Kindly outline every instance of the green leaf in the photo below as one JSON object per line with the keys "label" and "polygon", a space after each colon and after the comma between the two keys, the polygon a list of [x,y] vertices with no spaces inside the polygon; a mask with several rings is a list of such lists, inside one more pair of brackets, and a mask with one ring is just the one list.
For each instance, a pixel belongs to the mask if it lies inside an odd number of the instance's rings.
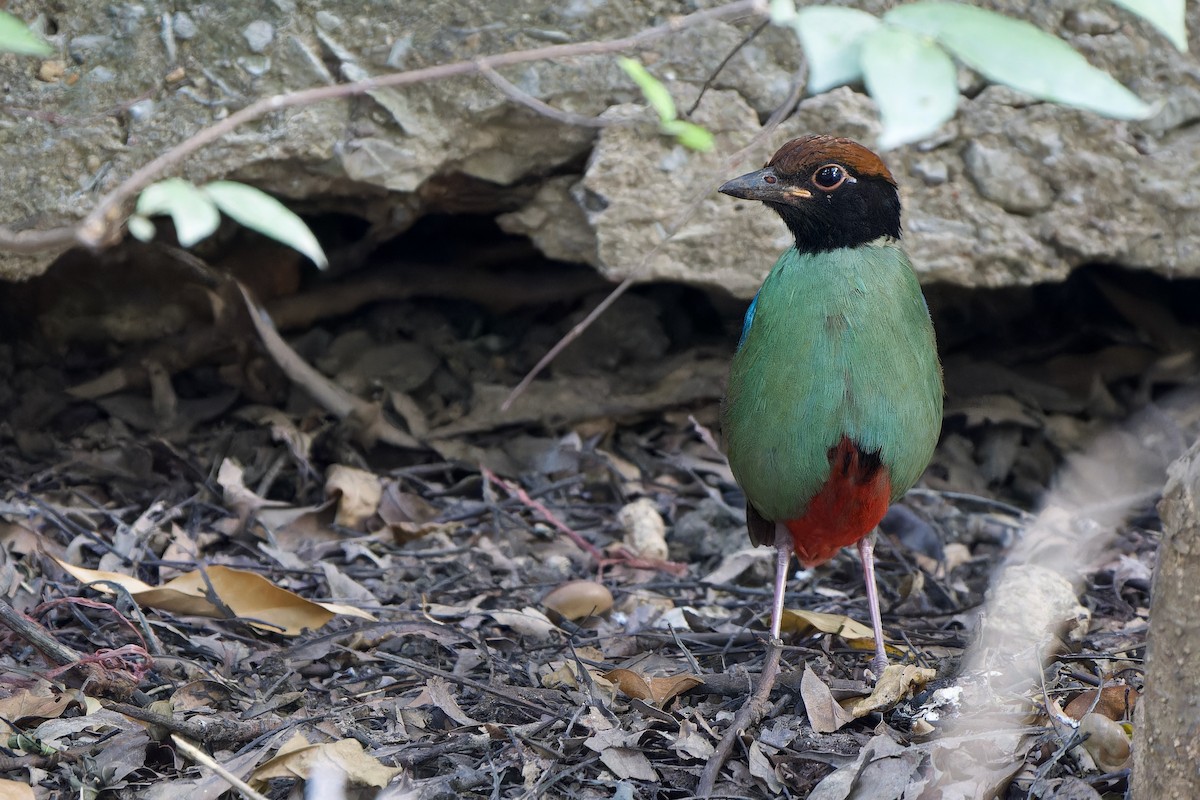
{"label": "green leaf", "polygon": [[866,35],[862,43],[861,57],[866,87],[878,106],[883,124],[879,145],[883,150],[928,137],[954,115],[958,99],[957,70],[949,56],[931,40],[901,29],[881,27]]}
{"label": "green leaf", "polygon": [[127,228],[130,234],[140,241],[145,242],[152,241],[156,233],[156,229],[152,221],[146,217],[138,214],[130,215],[127,221]]}
{"label": "green leaf", "polygon": [[1085,58],[1063,41],[1025,22],[979,8],[954,3],[929,1],[899,6],[884,14],[884,22],[932,37],[961,61],[987,78],[1041,99],[1088,110],[1113,118],[1140,119],[1149,116],[1151,108],[1108,74],[1090,65]]}
{"label": "green leaf", "polygon": [[794,0],[770,0],[769,7],[769,16],[772,23],[776,25],[790,25],[797,13],[797,11]]}
{"label": "green leaf", "polygon": [[0,11],[0,52],[11,52],[24,55],[45,56],[51,55],[54,51],[47,43],[29,29],[27,25],[20,19],[6,12]]}
{"label": "green leaf", "polygon": [[714,147],[715,142],[713,134],[704,127],[688,121],[676,119],[667,121],[662,123],[661,129],[665,134],[673,136],[686,148],[699,152],[708,152]]}
{"label": "green leaf", "polygon": [[219,226],[220,216],[212,200],[188,181],[178,178],[170,178],[148,186],[139,196],[136,207],[137,214],[144,216],[167,215],[172,218],[179,243],[185,249],[212,234]]}
{"label": "green leaf", "polygon": [[855,82],[861,78],[860,47],[863,36],[880,25],[879,20],[871,14],[855,9],[826,6],[811,6],[799,10],[790,21],[801,43],[808,65],[808,91],[812,94],[820,93],[841,85]]}
{"label": "green leaf", "polygon": [[237,182],[219,181],[204,185],[203,190],[224,213],[241,224],[295,249],[309,258],[322,270],[329,264],[318,241],[306,224],[293,212],[275,198],[256,188]]}
{"label": "green leaf", "polygon": [[627,75],[637,84],[647,101],[658,114],[663,123],[676,119],[677,115],[673,100],[669,92],[663,84],[650,74],[640,62],[623,56],[618,62]]}
{"label": "green leaf", "polygon": [[1114,3],[1147,20],[1159,30],[1180,52],[1188,52],[1188,46],[1185,13],[1187,0],[1110,0]]}

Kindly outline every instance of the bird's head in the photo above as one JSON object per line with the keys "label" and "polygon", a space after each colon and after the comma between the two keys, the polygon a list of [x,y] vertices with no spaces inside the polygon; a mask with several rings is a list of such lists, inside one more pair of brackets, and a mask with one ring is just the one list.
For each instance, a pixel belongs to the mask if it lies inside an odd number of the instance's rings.
{"label": "bird's head", "polygon": [[872,242],[882,237],[899,238],[901,232],[899,199],[895,180],[876,154],[852,140],[821,135],[811,135],[790,141],[781,147],[763,169],[732,179],[718,190],[733,197],[764,202],[779,214],[794,235],[797,248],[802,252],[815,253]]}

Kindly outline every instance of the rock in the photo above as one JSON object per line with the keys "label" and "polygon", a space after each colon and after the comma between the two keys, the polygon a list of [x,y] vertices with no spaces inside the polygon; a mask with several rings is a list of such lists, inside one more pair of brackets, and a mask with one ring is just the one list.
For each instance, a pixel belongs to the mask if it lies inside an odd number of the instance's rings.
{"label": "rock", "polygon": [[[765,160],[786,138],[814,130],[874,141],[879,128],[871,99],[847,87],[804,100],[795,114],[736,164],[728,161],[787,96],[802,59],[791,31],[770,27],[738,49],[754,20],[709,23],[648,44],[639,55],[686,112],[706,82],[712,82],[692,118],[715,132],[718,147],[710,154],[689,153],[659,132],[639,93],[609,54],[532,62],[503,68],[504,77],[528,95],[562,110],[620,122],[598,130],[551,120],[510,99],[482,77],[458,77],[279,111],[255,121],[186,160],[177,171],[196,183],[233,176],[318,212],[357,213],[370,224],[373,242],[397,235],[425,213],[496,214],[506,230],[529,236],[549,257],[593,265],[607,276],[717,286],[747,298],[788,238],[781,224],[760,208],[712,193],[720,182]],[[65,0],[51,10],[35,0],[12,0],[5,9],[48,30],[55,55],[43,60],[5,55],[0,61],[6,107],[41,112],[8,115],[0,134],[7,172],[0,188],[0,223],[16,230],[42,230],[77,221],[127,175],[173,145],[256,99],[294,90],[535,47],[626,36],[681,13],[667,0],[548,3],[543,0],[480,0],[407,7],[397,16],[369,15],[351,0],[318,0],[299,9],[292,3],[192,5],[185,14],[162,0],[112,5]],[[885,154],[904,194],[906,240],[923,279],[972,286],[1020,285],[1061,279],[1078,265],[1095,261],[1126,264],[1177,277],[1200,276],[1200,138],[1200,93],[1192,57],[1175,52],[1151,26],[1113,5],[997,2],[987,4],[1056,33],[1160,109],[1153,119],[1134,124],[1035,102],[960,69],[963,95],[957,117],[927,141]],[[0,277],[17,280],[42,272],[58,252],[0,255]],[[1189,29],[1200,30],[1200,5],[1188,4]],[[124,113],[149,87],[157,90],[136,113]],[[867,0],[862,8],[877,13],[892,3]],[[163,81],[179,66],[185,77]]]}

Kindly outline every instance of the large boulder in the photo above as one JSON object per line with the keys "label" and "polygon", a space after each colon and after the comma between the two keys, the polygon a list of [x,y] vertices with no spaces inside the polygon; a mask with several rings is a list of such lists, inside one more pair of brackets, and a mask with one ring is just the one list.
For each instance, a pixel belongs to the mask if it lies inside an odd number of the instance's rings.
{"label": "large boulder", "polygon": [[[547,118],[505,95],[482,76],[461,77],[280,111],[250,124],[188,159],[178,171],[196,182],[226,177],[251,182],[311,210],[358,214],[370,223],[369,237],[383,241],[430,212],[494,213],[507,230],[528,236],[551,257],[591,264],[609,276],[718,285],[748,297],[787,236],[772,214],[712,193],[721,181],[764,160],[782,140],[806,131],[829,132],[873,142],[879,132],[871,100],[848,87],[805,99],[781,128],[732,161],[786,96],[802,59],[792,32],[770,27],[739,50],[713,80],[692,117],[716,133],[718,148],[698,155],[659,135],[636,90],[609,54],[532,62],[503,69],[504,77],[526,94],[570,113],[602,117],[604,127],[587,127]],[[680,12],[677,2],[631,0],[472,0],[451,4],[399,4],[391,16],[349,0],[194,4],[185,12],[159,0],[121,4],[12,0],[6,8],[44,32],[58,52],[48,60],[0,55],[5,92],[0,141],[6,180],[0,181],[0,224],[15,230],[45,229],[79,220],[105,192],[153,157],[255,99],[283,92],[509,51],[628,35]],[[1036,102],[963,73],[960,114],[932,139],[885,156],[902,186],[909,244],[924,279],[990,287],[1056,280],[1083,262],[1114,262],[1176,276],[1200,274],[1200,192],[1199,70],[1193,57],[1179,54],[1151,27],[1109,3],[1065,0],[1036,5],[1000,0],[988,4],[1059,34],[1159,109],[1145,122],[1129,124]],[[686,109],[758,20],[745,18],[707,23],[650,43],[638,55]],[[58,253],[0,254],[0,277],[19,279],[41,272]],[[1200,31],[1200,6],[1190,4],[1190,28]],[[889,3],[865,2],[866,9],[879,12]]]}

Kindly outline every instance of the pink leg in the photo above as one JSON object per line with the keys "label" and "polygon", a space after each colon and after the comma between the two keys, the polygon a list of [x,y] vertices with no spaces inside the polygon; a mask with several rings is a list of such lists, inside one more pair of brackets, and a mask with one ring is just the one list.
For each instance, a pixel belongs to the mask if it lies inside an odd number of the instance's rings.
{"label": "pink leg", "polygon": [[861,559],[875,642],[875,655],[871,662],[871,669],[878,679],[888,664],[888,659],[885,651],[878,594],[876,585],[872,541],[876,531],[872,532],[859,541],[857,545]]}
{"label": "pink leg", "polygon": [[777,561],[772,608],[771,625],[771,637],[772,641],[780,639],[785,590],[787,582],[789,569],[794,547],[791,532],[781,523],[776,523],[775,545],[777,549]]}

